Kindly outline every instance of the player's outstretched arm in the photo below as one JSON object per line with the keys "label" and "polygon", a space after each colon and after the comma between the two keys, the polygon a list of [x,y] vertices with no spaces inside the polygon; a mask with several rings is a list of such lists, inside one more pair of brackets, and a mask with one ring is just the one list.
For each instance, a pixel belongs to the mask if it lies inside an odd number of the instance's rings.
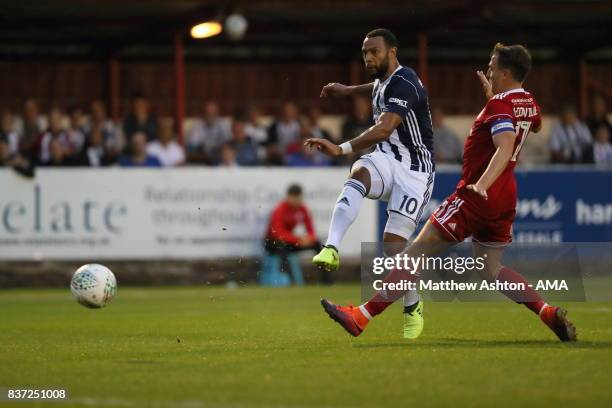
{"label": "player's outstretched arm", "polygon": [[469,184],[466,188],[480,195],[485,199],[488,199],[487,192],[488,188],[491,186],[507,166],[512,156],[516,134],[510,131],[504,131],[493,136],[493,142],[496,148],[496,151],[492,157],[485,171],[480,178],[475,184]]}
{"label": "player's outstretched arm", "polygon": [[321,98],[330,97],[339,97],[350,96],[360,94],[372,94],[374,82],[371,83],[356,85],[349,86],[339,83],[329,83],[323,87],[320,96]]}
{"label": "player's outstretched arm", "polygon": [[341,145],[337,145],[327,139],[315,138],[307,139],[304,144],[312,149],[317,149],[330,156],[339,156],[366,149],[386,139],[390,136],[394,129],[398,127],[402,122],[402,118],[397,114],[390,112],[383,112],[377,123],[357,137],[348,142],[346,142]]}

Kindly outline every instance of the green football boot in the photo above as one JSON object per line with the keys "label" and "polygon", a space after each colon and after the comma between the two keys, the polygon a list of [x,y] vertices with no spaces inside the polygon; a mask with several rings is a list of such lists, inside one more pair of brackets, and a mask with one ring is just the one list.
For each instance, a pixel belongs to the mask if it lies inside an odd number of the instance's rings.
{"label": "green football boot", "polygon": [[336,248],[332,246],[325,246],[318,254],[313,257],[312,262],[317,266],[325,269],[329,271],[336,271],[339,267],[340,261],[338,252]]}
{"label": "green football boot", "polygon": [[423,330],[424,325],[423,312],[423,308],[424,304],[422,300],[419,300],[415,305],[406,307],[404,309],[404,318],[403,337],[406,339],[415,339],[419,337]]}

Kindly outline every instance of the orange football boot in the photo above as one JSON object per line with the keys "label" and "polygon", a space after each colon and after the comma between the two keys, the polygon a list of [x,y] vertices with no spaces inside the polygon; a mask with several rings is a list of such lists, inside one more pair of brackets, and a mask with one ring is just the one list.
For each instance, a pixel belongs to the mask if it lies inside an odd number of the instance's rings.
{"label": "orange football boot", "polygon": [[545,305],[540,312],[540,318],[557,336],[560,340],[564,342],[577,341],[577,334],[575,326],[567,319],[567,311],[563,308]]}
{"label": "orange football boot", "polygon": [[361,334],[369,322],[369,320],[362,312],[359,308],[352,305],[344,306],[337,305],[325,299],[321,299],[321,304],[329,317],[338,323],[350,334],[356,337]]}

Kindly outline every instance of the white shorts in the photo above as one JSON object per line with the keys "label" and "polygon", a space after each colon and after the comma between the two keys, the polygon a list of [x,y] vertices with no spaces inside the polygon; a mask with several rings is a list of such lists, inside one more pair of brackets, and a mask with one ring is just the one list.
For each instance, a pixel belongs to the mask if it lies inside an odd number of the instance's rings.
{"label": "white shorts", "polygon": [[[390,230],[391,219],[394,218],[396,226],[399,218],[412,225],[412,232],[418,223],[432,194],[435,174],[415,171],[410,169],[408,165],[402,163],[391,156],[379,151],[375,151],[360,157],[354,164],[352,168],[361,167],[367,168],[370,174],[371,184],[367,198],[388,202],[387,211],[389,218],[385,232],[398,233]],[[401,233],[397,235],[410,238]]]}

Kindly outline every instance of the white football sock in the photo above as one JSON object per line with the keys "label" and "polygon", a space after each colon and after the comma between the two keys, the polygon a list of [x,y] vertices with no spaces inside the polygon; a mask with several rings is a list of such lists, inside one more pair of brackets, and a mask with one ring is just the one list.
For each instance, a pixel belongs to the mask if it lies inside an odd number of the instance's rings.
{"label": "white football sock", "polygon": [[349,227],[355,220],[359,212],[363,200],[366,195],[366,188],[361,182],[354,179],[349,179],[345,184],[343,189],[335,205],[332,215],[326,245],[330,245],[338,249],[343,238]]}
{"label": "white football sock", "polygon": [[411,306],[418,302],[420,298],[417,290],[408,290],[404,295],[404,306]]}

